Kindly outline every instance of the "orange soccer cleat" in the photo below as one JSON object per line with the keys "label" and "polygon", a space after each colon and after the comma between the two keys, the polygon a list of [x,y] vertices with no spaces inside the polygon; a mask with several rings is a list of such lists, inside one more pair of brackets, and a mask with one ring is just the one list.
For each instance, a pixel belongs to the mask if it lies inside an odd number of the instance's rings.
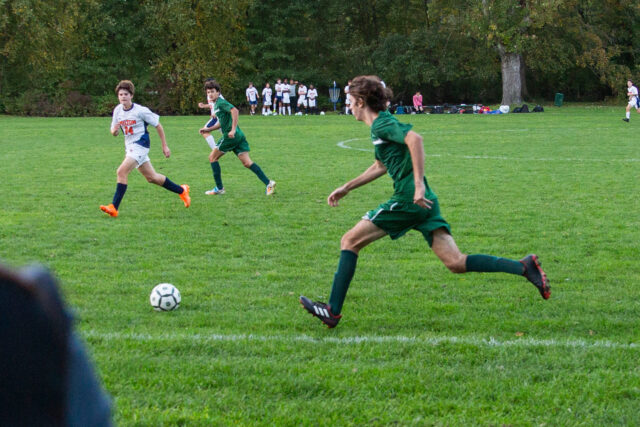
{"label": "orange soccer cleat", "polygon": [[110,204],[106,206],[102,205],[100,207],[101,210],[106,213],[112,217],[117,217],[118,215],[118,211],[113,204]]}
{"label": "orange soccer cleat", "polygon": [[190,189],[189,185],[184,184],[180,186],[182,187],[184,191],[179,195],[182,201],[183,201],[186,208],[190,207],[191,201],[191,199],[189,195]]}

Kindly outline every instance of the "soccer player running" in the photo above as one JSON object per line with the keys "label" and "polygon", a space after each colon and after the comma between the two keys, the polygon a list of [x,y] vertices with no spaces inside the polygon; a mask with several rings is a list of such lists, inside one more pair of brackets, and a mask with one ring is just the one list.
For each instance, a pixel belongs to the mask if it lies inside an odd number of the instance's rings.
{"label": "soccer player running", "polygon": [[170,157],[171,152],[166,142],[165,134],[158,115],[154,113],[148,108],[132,102],[135,90],[134,84],[127,79],[119,82],[115,89],[120,104],[114,108],[110,131],[113,136],[117,136],[121,128],[125,141],[125,158],[117,170],[117,181],[116,190],[111,204],[99,206],[102,211],[113,217],[117,217],[120,204],[127,189],[129,173],[136,168],[149,182],[163,187],[168,190],[178,194],[186,207],[190,207],[189,185],[176,185],[167,177],[155,171],[148,156],[150,144],[149,134],[147,130],[147,124],[155,127],[161,140],[163,152],[166,158]]}
{"label": "soccer player running", "polygon": [[550,298],[550,289],[547,278],[536,255],[529,255],[519,261],[487,255],[468,255],[461,253],[450,233],[450,226],[441,216],[437,196],[430,188],[424,175],[424,159],[423,138],[411,130],[412,125],[401,123],[387,111],[387,102],[391,97],[391,91],[383,87],[379,78],[375,76],[358,76],[351,82],[349,95],[352,112],[356,119],[364,122],[371,127],[371,137],[375,152],[375,162],[359,176],[333,191],[328,197],[328,204],[334,207],[351,191],[389,173],[394,183],[394,194],[389,201],[370,211],[350,230],[341,238],[341,255],[328,304],[312,301],[304,296],[300,296],[300,302],[306,310],[331,328],[335,327],[341,318],[342,307],[350,283],[354,275],[359,251],[371,243],[387,235],[396,240],[412,229],[421,232],[434,252],[452,273],[478,272],[503,272],[523,276],[534,284],[544,299]]}
{"label": "soccer player running", "polygon": [[632,108],[635,108],[638,113],[640,113],[640,99],[638,95],[638,89],[634,86],[632,81],[628,79],[627,84],[628,88],[627,92],[628,100],[629,98],[628,104],[626,107],[626,116],[622,121],[629,122],[630,120],[630,112]]}
{"label": "soccer player running", "polygon": [[205,89],[208,95],[215,103],[214,112],[219,121],[212,127],[207,129],[208,132],[221,128],[223,135],[217,147],[212,150],[209,157],[213,171],[214,178],[216,185],[214,189],[206,192],[207,195],[221,195],[226,192],[221,179],[221,169],[219,163],[219,159],[225,154],[230,151],[234,152],[245,167],[251,170],[266,186],[265,195],[270,195],[274,193],[276,182],[268,179],[260,167],[250,159],[249,154],[250,148],[244,134],[238,125],[238,118],[239,114],[237,108],[220,96],[221,88],[218,82],[214,80],[205,82]]}

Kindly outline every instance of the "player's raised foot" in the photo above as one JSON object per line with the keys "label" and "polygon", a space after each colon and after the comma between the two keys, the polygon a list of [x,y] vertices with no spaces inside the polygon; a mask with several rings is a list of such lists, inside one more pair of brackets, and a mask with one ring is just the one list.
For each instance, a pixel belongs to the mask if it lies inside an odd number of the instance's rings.
{"label": "player's raised foot", "polygon": [[190,190],[190,189],[189,185],[184,184],[180,186],[183,188],[183,192],[179,195],[182,201],[183,201],[186,208],[190,207],[191,201],[190,194],[189,196]]}
{"label": "player's raised foot", "polygon": [[112,204],[108,204],[110,205],[101,205],[100,208],[102,211],[106,213],[112,217],[116,217],[118,216],[118,212],[114,205]]}
{"label": "player's raised foot", "polygon": [[629,122],[631,120],[627,118],[623,118],[622,120],[626,122]]}
{"label": "player's raised foot", "polygon": [[519,261],[524,265],[524,271],[523,275],[538,289],[543,299],[550,299],[551,291],[547,277],[544,271],[542,270],[540,262],[536,254],[531,254]]}
{"label": "player's raised foot", "polygon": [[220,189],[219,190],[217,186],[212,189],[205,192],[206,195],[221,195],[226,193],[224,192],[226,192],[224,188]]}
{"label": "player's raised foot", "polygon": [[322,322],[330,328],[334,328],[338,323],[343,315],[333,315],[329,305],[321,302],[314,302],[304,296],[300,296],[299,300],[301,304],[308,312],[314,316],[319,318]]}
{"label": "player's raised foot", "polygon": [[276,182],[272,180],[271,179],[266,187],[265,195],[271,195],[273,194],[275,190]]}

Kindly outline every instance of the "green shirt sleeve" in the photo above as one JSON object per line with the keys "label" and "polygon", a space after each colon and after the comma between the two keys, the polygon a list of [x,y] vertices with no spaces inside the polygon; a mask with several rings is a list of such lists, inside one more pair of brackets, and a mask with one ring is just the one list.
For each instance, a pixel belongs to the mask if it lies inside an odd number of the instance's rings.
{"label": "green shirt sleeve", "polygon": [[217,106],[219,110],[229,113],[231,110],[231,109],[235,108],[233,105],[226,100],[222,99],[219,99],[218,104]]}
{"label": "green shirt sleeve", "polygon": [[377,119],[372,130],[374,135],[383,140],[404,144],[404,139],[406,135],[411,129],[413,125],[398,122],[395,118],[391,117],[387,119],[379,121]]}

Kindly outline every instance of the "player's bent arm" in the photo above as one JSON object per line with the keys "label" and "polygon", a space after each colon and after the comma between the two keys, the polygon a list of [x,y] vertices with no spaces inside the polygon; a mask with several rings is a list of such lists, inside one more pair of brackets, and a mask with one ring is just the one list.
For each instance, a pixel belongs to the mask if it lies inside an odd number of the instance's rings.
{"label": "player's bent arm", "polygon": [[200,130],[201,134],[203,132],[209,133],[215,130],[220,129],[221,125],[219,121],[211,127],[204,127]]}
{"label": "player's bent arm", "polygon": [[235,108],[232,108],[230,112],[232,117],[232,124],[230,132],[235,134],[238,122],[239,113],[238,109],[234,107]]}
{"label": "player's bent arm", "polygon": [[424,173],[424,164],[425,158],[424,154],[423,139],[420,135],[413,131],[409,131],[405,137],[405,143],[409,149],[412,161],[414,179],[414,183],[416,186],[423,183]]}
{"label": "player's bent arm", "polygon": [[366,184],[376,179],[385,174],[387,170],[383,163],[378,160],[376,160],[371,166],[360,175],[342,186],[348,191],[350,191]]}
{"label": "player's bent arm", "polygon": [[156,128],[157,132],[161,141],[163,153],[164,153],[165,157],[169,157],[170,155],[170,150],[167,144],[166,139],[165,133],[163,127],[159,122]]}
{"label": "player's bent arm", "polygon": [[424,155],[423,138],[418,134],[410,130],[405,137],[405,142],[409,149],[412,162],[415,189],[413,202],[420,207],[430,209],[433,202],[425,198],[424,169]]}
{"label": "player's bent arm", "polygon": [[387,169],[381,162],[376,160],[377,161],[359,176],[343,185],[332,192],[327,199],[328,204],[334,207],[338,206],[338,201],[345,196],[352,190],[368,183],[385,174]]}

